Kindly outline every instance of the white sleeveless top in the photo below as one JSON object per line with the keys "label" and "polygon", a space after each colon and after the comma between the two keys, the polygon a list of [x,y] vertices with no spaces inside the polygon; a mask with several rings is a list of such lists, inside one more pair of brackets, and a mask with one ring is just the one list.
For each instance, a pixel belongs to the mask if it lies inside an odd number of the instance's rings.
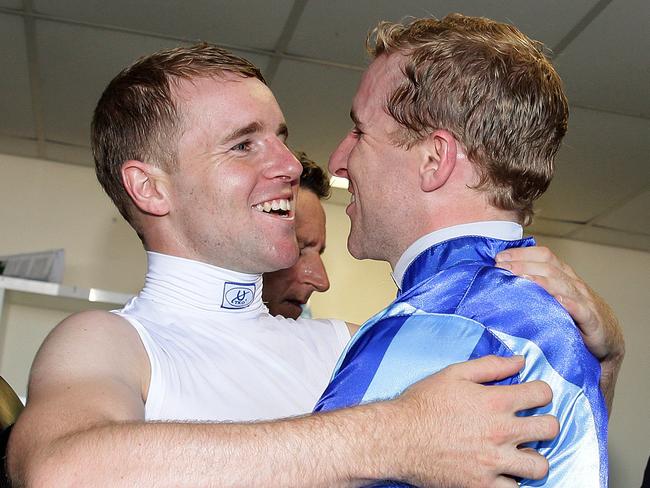
{"label": "white sleeveless top", "polygon": [[151,378],[145,406],[145,420],[206,421],[245,421],[281,418],[310,412],[326,386],[339,356],[350,337],[346,324],[337,320],[288,319],[271,316],[262,301],[262,275],[238,273],[199,262],[148,251],[148,268],[144,289],[122,309],[114,311],[132,324],[142,340],[151,364]]}

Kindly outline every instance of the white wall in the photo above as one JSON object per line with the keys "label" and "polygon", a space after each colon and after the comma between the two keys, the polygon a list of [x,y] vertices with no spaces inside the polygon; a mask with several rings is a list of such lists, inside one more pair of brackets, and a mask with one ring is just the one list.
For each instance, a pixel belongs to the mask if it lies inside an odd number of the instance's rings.
{"label": "white wall", "polygon": [[[0,154],[0,255],[63,247],[66,251],[65,283],[86,287],[96,287],[129,293],[135,293],[142,283],[145,267],[144,255],[139,241],[97,185],[93,169]],[[650,380],[646,377],[650,371],[649,357],[650,329],[649,324],[650,254],[646,253],[553,238],[542,238],[541,242],[551,247],[574,267],[612,305],[621,321],[627,343],[627,356],[619,379],[613,417],[610,423],[611,488],[626,488],[640,486],[643,468],[650,451]],[[349,223],[341,205],[326,203],[328,243],[325,259],[332,283],[331,291],[313,297],[312,305],[315,316],[332,316],[360,323],[393,299],[396,290],[386,264],[352,259],[346,252],[346,239]],[[15,302],[7,306],[0,320],[0,373],[24,396],[28,365],[44,336],[68,312],[30,307]]]}
{"label": "white wall", "polygon": [[[123,220],[97,182],[92,168],[10,156],[0,154],[0,255],[64,248],[66,256],[64,283],[87,288],[93,287],[135,294],[142,283],[145,267],[144,253],[138,237]],[[17,391],[19,395],[25,396],[28,368],[40,343],[51,328],[70,312],[25,306],[12,300],[10,292],[0,321],[0,373]]]}

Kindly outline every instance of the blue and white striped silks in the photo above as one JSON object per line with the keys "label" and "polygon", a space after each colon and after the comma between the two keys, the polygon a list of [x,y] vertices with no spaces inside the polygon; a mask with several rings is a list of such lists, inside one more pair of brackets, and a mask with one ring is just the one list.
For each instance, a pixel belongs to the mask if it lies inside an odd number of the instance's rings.
{"label": "blue and white striped silks", "polygon": [[[354,337],[339,360],[330,384],[316,406],[316,411],[324,411],[397,396],[412,383],[453,363],[490,354],[505,356],[520,354],[526,356],[526,367],[519,374],[498,383],[511,384],[540,379],[546,381],[553,389],[554,396],[552,405],[520,413],[526,415],[550,413],[557,417],[562,428],[556,439],[531,445],[548,458],[550,465],[548,476],[540,481],[521,480],[521,486],[590,488],[607,486],[607,411],[599,386],[600,367],[596,359],[589,353],[569,315],[555,300],[536,284],[493,266],[496,253],[508,248],[534,245],[534,239],[507,241],[482,237],[466,236],[443,242],[426,250],[413,261],[405,273],[400,293],[393,303],[365,323]],[[373,486],[407,486],[387,481]]]}

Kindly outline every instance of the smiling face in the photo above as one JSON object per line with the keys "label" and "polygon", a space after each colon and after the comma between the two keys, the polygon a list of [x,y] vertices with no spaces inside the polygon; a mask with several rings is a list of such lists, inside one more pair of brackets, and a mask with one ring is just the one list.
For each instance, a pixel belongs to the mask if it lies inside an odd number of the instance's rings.
{"label": "smiling face", "polygon": [[329,173],[348,179],[351,202],[345,210],[351,221],[351,228],[348,240],[348,249],[353,256],[359,259],[375,259],[388,261],[394,264],[405,249],[414,240],[409,229],[418,223],[418,208],[414,204],[412,190],[419,187],[417,163],[422,157],[418,145],[408,149],[395,144],[396,133],[400,127],[395,120],[385,112],[384,103],[400,75],[397,56],[379,56],[364,74],[352,104],[351,116],[355,126],[342,141],[331,156],[329,163]]}
{"label": "smiling face", "polygon": [[298,252],[294,228],[294,199],[302,167],[285,145],[287,131],[282,112],[269,89],[258,80],[225,73],[221,77],[181,80],[173,90],[181,121],[181,133],[177,150],[178,170],[170,174],[170,198],[173,235],[168,236],[183,256],[241,272],[260,273],[288,267],[295,262]]}
{"label": "smiling face", "polygon": [[272,315],[281,315],[287,318],[298,318],[302,311],[301,306],[307,302],[314,291],[325,292],[329,287],[329,280],[321,256],[325,248],[325,213],[317,195],[308,189],[300,188],[298,195],[296,214],[296,235],[300,251],[299,259],[292,267],[264,275],[263,299],[267,304]]}

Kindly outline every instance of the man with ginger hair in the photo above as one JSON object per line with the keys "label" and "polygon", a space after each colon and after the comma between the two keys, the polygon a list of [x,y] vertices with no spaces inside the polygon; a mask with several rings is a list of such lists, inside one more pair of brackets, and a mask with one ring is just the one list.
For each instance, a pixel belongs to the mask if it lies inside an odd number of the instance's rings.
{"label": "man with ginger hair", "polygon": [[[605,487],[607,483],[607,408],[599,387],[600,368],[563,307],[540,287],[495,266],[498,253],[515,247],[535,245],[532,238],[522,239],[522,227],[532,221],[533,201],[545,191],[552,177],[555,157],[567,128],[568,105],[559,76],[544,55],[541,44],[530,40],[513,26],[485,19],[453,14],[441,19],[416,19],[407,24],[381,23],[368,40],[373,61],[363,76],[351,106],[354,127],[330,157],[330,173],[348,179],[351,202],[345,210],[352,222],[347,246],[354,257],[389,261],[399,292],[395,301],[364,324],[349,345],[315,411],[325,411],[394,397],[416,381],[451,364],[490,354],[505,356],[522,353],[526,358],[526,368],[501,384],[512,384],[541,379],[553,386],[554,398],[552,406],[530,410],[527,414],[553,413],[560,421],[560,434],[555,440],[532,444],[549,460],[549,474],[541,481],[521,480],[523,486]],[[464,483],[461,472],[451,485]],[[401,484],[388,482],[377,486],[396,486]]]}
{"label": "man with ginger hair", "polygon": [[[350,332],[340,321],[290,321],[270,316],[261,300],[261,274],[290,266],[298,258],[293,211],[301,167],[285,145],[287,132],[283,115],[259,71],[249,62],[208,44],[163,51],[142,59],[116,76],[102,95],[93,119],[92,142],[98,178],[111,198],[142,239],[149,261],[143,290],[126,307],[113,313],[97,311],[75,314],[58,325],[43,344],[31,370],[28,403],[16,425],[9,446],[8,468],[15,481],[30,486],[349,486],[386,478],[433,485],[449,483],[465,465],[466,486],[493,486],[504,481],[502,474],[542,477],[547,464],[541,456],[517,449],[522,442],[552,438],[558,425],[551,416],[521,419],[514,413],[550,402],[550,388],[539,381],[507,388],[478,385],[513,375],[522,367],[522,359],[485,358],[452,367],[415,385],[396,400],[285,420],[249,422],[306,413],[315,402]],[[384,445],[399,436],[401,445],[387,453]],[[460,429],[468,434],[462,442],[454,443]]]}

